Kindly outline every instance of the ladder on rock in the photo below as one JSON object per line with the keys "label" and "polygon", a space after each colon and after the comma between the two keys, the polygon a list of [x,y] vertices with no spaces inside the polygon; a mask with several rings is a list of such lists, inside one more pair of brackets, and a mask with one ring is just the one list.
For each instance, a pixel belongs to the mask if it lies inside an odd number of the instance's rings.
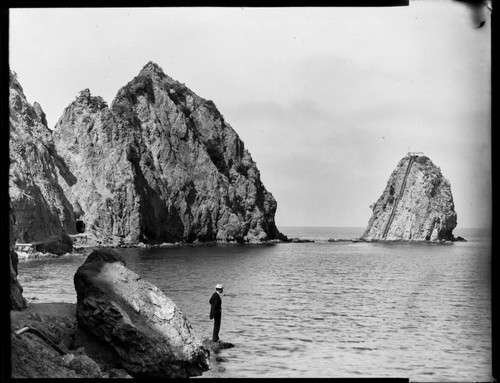
{"label": "ladder on rock", "polygon": [[406,185],[408,175],[415,158],[418,157],[418,154],[414,155],[409,156],[409,161],[406,170],[404,178],[400,189],[399,194],[396,198],[393,206],[391,212],[389,219],[387,223],[383,232],[382,239],[385,239],[394,218],[395,212],[400,199],[402,198]]}

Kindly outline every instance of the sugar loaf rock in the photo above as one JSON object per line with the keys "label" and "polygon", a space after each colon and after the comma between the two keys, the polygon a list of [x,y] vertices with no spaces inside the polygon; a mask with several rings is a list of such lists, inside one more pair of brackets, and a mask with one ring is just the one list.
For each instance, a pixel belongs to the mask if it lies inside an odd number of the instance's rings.
{"label": "sugar loaf rock", "polygon": [[385,240],[454,241],[453,230],[457,224],[457,215],[454,209],[454,204],[449,181],[442,174],[440,168],[433,164],[429,158],[421,153],[407,153],[409,154],[400,160],[396,168],[392,173],[382,194],[372,208],[373,212],[362,238],[366,240]]}

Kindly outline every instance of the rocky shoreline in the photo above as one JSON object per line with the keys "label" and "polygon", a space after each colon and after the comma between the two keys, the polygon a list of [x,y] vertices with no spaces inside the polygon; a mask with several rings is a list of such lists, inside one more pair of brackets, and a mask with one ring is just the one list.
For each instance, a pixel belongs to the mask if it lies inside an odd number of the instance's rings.
{"label": "rocky shoreline", "polygon": [[200,375],[210,368],[210,361],[216,359],[219,350],[235,346],[231,344],[212,344],[206,339],[202,342],[194,333],[187,319],[179,310],[176,305],[157,288],[127,268],[124,259],[112,249],[102,248],[92,251],[84,263],[77,271],[74,277],[78,303],[30,303],[22,310],[11,310],[11,378],[183,378]]}
{"label": "rocky shoreline", "polygon": [[[76,316],[76,303],[31,303],[25,310],[19,311],[12,310],[10,315],[11,323],[11,378],[91,378],[130,377],[124,370],[112,369],[104,370],[91,358],[87,354],[84,346],[80,346],[76,340],[77,325]],[[21,334],[15,334],[26,327],[37,330],[53,341],[64,352],[63,356],[49,344],[37,335],[31,332],[25,332]]]}
{"label": "rocky shoreline", "polygon": [[[90,240],[88,234],[79,234],[68,236],[74,240],[74,245],[70,251],[56,253],[32,250],[25,251],[21,250],[17,250],[18,258],[21,261],[40,258],[57,258],[61,256],[74,255],[80,255],[88,253],[94,249],[103,247],[115,249],[122,248],[145,248],[143,249],[158,248],[188,247],[211,246],[259,246],[272,245],[280,243],[317,243],[313,240],[295,237],[284,240],[272,240],[246,243],[242,243],[235,241],[223,241],[201,242],[186,243],[182,242],[170,243],[165,242],[153,244],[140,242],[136,243],[118,243],[104,240],[100,240],[94,237]],[[465,238],[459,236],[450,240],[425,240],[419,239],[415,240],[395,239],[375,239],[353,238],[329,238],[326,242],[333,243],[357,243],[361,242],[368,243],[420,243],[443,244],[450,244],[456,242],[468,242]]]}
{"label": "rocky shoreline", "polygon": [[441,239],[439,240],[409,239],[403,239],[399,238],[391,239],[367,239],[363,238],[345,239],[336,239],[332,238],[328,239],[328,242],[333,242],[337,243],[346,242],[356,243],[360,242],[371,243],[417,243],[440,244],[451,244],[454,242],[467,242],[467,240],[459,236],[450,240]]}
{"label": "rocky shoreline", "polygon": [[[19,311],[12,310],[10,315],[11,323],[11,378],[123,378],[134,378],[124,369],[118,367],[116,362],[98,350],[99,346],[92,338],[77,327],[76,309],[77,305],[73,303],[56,302],[52,303],[31,303],[25,310]],[[210,365],[219,365],[218,370],[223,369],[219,364],[227,360],[219,353],[225,349],[235,347],[231,342],[214,342],[205,338],[202,343],[204,347],[210,351]],[[43,333],[46,338],[57,344],[58,351],[35,332]],[[22,332],[26,328],[32,330]],[[95,359],[101,359],[98,364]]]}
{"label": "rocky shoreline", "polygon": [[165,242],[161,243],[145,243],[141,242],[133,243],[110,241],[103,239],[99,239],[95,236],[91,237],[85,234],[69,235],[74,241],[71,249],[66,249],[67,251],[50,252],[38,251],[31,248],[28,250],[16,249],[19,261],[41,258],[57,258],[61,256],[74,255],[79,255],[88,253],[94,249],[101,248],[109,248],[113,249],[126,248],[144,248],[142,249],[159,248],[188,247],[221,246],[261,246],[272,245],[282,243],[315,242],[310,240],[299,240],[295,238],[290,240],[273,240],[243,243],[235,241],[220,241],[202,242],[196,241],[191,243],[181,242],[169,243]]}
{"label": "rocky shoreline", "polygon": [[[126,269],[123,259],[113,250],[92,243],[95,247],[84,247],[74,254],[83,255],[90,253],[89,258],[97,258],[98,267],[92,266],[96,261],[86,261],[86,268],[92,273],[97,272],[96,279],[106,281],[105,285],[115,285],[114,289],[126,292],[127,298],[117,297],[108,292],[96,294],[102,288],[96,285],[88,286],[78,281],[79,277],[75,273],[75,284],[79,303],[28,303],[24,310],[11,310],[11,378],[126,378],[176,375],[179,371],[167,369],[159,373],[155,367],[152,371],[142,371],[143,357],[144,345],[150,343],[141,336],[137,338],[136,332],[131,328],[143,328],[143,325],[137,325],[137,317],[153,308],[157,317],[167,317],[164,307],[176,307],[165,297],[160,296],[165,302],[153,304],[148,301],[147,294],[134,296],[131,291],[138,290],[129,284],[142,280],[139,276]],[[183,374],[199,375],[210,368],[210,363],[215,362],[218,369],[224,369],[219,364],[225,360],[219,353],[223,349],[235,346],[229,343],[215,343],[205,339],[201,342],[197,339],[188,340],[189,336],[180,343],[184,348],[186,344],[194,345],[197,355],[206,355],[203,363],[192,372],[189,367]],[[139,351],[133,354],[134,363],[126,362],[114,346],[109,346],[114,342],[135,344]],[[331,239],[327,241],[336,243],[377,242],[409,242],[449,245],[451,241],[385,241],[354,239]],[[93,331],[94,324],[109,321],[108,329],[101,333]],[[154,247],[189,246],[202,246],[208,244],[159,244]],[[315,241],[294,238],[285,243],[310,243]],[[155,355],[155,361],[149,365],[161,365],[162,355]],[[191,328],[186,319],[181,313],[177,320],[186,321],[181,327]],[[159,294],[155,286],[147,285],[146,290]],[[153,247],[153,245],[129,245],[125,247]],[[80,307],[86,298],[87,310]],[[127,351],[121,352],[128,355],[131,351],[127,345]],[[93,291],[93,297],[86,296],[89,291]],[[98,320],[96,312],[102,313]],[[102,275],[104,269],[111,270]],[[466,240],[457,236],[458,241]],[[132,334],[135,341],[128,338]],[[117,327],[118,322],[123,323]]]}

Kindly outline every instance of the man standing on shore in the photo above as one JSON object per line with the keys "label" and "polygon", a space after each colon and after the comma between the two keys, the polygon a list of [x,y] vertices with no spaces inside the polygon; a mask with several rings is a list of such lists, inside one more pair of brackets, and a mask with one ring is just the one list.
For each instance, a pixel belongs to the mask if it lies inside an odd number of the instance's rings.
{"label": "man standing on shore", "polygon": [[209,302],[211,306],[210,319],[214,319],[214,326],[212,340],[214,342],[219,342],[219,333],[221,321],[221,313],[222,311],[221,306],[222,302],[221,295],[223,292],[223,284],[216,284],[216,291],[212,295]]}

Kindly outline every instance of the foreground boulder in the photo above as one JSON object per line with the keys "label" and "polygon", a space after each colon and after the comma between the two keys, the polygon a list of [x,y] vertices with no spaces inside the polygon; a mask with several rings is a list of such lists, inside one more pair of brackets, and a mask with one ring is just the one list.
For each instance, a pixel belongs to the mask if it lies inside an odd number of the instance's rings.
{"label": "foreground boulder", "polygon": [[373,206],[373,214],[361,239],[366,240],[380,240],[451,241],[455,240],[452,232],[457,224],[457,215],[454,209],[454,204],[449,181],[443,176],[439,167],[435,166],[429,158],[420,153],[408,153],[399,163],[391,175],[381,196]]}
{"label": "foreground boulder", "polygon": [[186,318],[172,301],[168,298],[155,286],[142,280],[140,276],[126,268],[125,260],[115,251],[107,249],[99,249],[93,251],[82,266],[77,271],[74,277],[74,281],[77,294],[77,325],[105,343],[119,359],[120,366],[134,377],[157,377],[180,378],[200,375],[209,368],[208,353],[195,335]]}

